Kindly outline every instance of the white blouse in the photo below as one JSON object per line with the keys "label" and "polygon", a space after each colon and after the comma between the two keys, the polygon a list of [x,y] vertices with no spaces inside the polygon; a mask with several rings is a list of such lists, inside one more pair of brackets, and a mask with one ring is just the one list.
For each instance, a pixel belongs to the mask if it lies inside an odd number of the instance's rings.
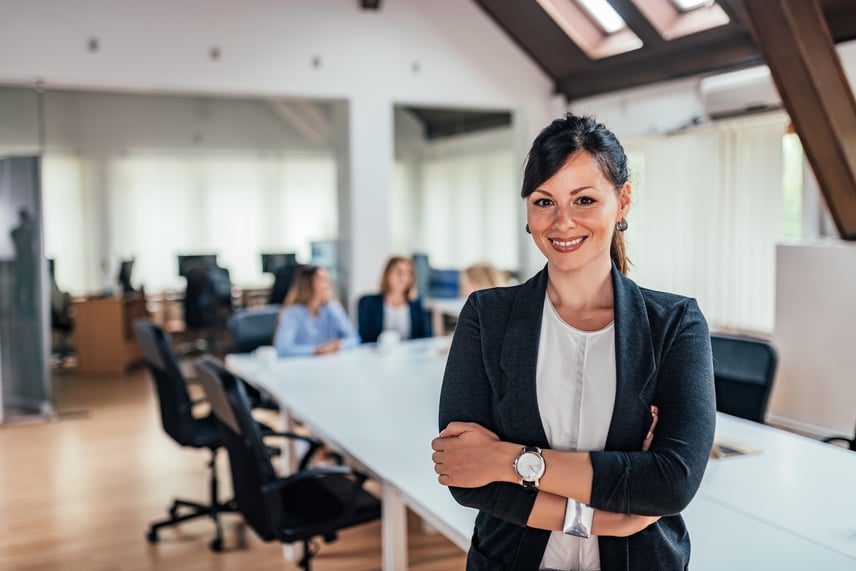
{"label": "white blouse", "polygon": [[402,340],[411,338],[411,330],[410,309],[407,303],[398,307],[394,307],[384,303],[383,331],[394,330],[398,332]]}
{"label": "white blouse", "polygon": [[[543,312],[536,372],[537,401],[543,426],[551,448],[556,450],[579,451],[604,450],[613,412],[616,389],[615,343],[613,322],[599,331],[582,331],[571,326],[562,320],[547,295]],[[581,538],[553,530],[540,565],[541,569],[570,571],[600,569],[600,563],[597,537]]]}

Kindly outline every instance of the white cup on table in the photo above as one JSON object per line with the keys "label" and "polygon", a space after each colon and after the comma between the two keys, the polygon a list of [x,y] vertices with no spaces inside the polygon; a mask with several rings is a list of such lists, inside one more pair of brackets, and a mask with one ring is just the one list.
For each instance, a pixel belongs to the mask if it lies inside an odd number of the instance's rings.
{"label": "white cup on table", "polygon": [[384,330],[379,336],[377,342],[378,350],[383,353],[388,353],[394,350],[401,342],[401,336],[399,332],[395,330]]}

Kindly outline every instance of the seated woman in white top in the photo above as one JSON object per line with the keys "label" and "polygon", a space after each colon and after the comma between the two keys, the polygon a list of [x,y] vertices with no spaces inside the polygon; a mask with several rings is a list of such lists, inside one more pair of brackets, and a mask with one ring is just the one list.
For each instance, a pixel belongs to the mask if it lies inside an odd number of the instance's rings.
{"label": "seated woman in white top", "polygon": [[358,345],[359,337],[341,305],[337,302],[331,299],[332,283],[325,268],[310,265],[301,267],[296,273],[292,285],[284,302],[284,308],[280,315],[274,338],[274,344],[280,356],[305,355],[322,355]]}
{"label": "seated woman in white top", "polygon": [[394,256],[387,261],[382,275],[379,294],[366,295],[360,298],[358,305],[358,320],[359,334],[363,343],[376,342],[382,332],[392,330],[398,332],[400,339],[417,339],[431,336],[430,321],[416,293],[414,268],[411,259],[400,256]]}

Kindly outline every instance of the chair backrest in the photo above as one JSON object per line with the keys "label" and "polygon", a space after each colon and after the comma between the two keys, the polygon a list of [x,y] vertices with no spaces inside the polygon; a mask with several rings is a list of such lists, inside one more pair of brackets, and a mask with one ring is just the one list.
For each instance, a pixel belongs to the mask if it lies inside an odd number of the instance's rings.
{"label": "chair backrest", "polygon": [[188,392],[186,379],[182,373],[168,333],[162,328],[151,321],[137,320],[133,326],[145,363],[156,386],[163,428],[174,440],[183,445],[192,445],[196,422],[192,414],[192,402]]}
{"label": "chair backrest", "polygon": [[189,328],[201,328],[225,325],[226,320],[231,313],[231,282],[228,270],[217,266],[199,266],[188,270],[186,274],[187,284],[184,299],[184,320]]}
{"label": "chair backrest", "polygon": [[268,450],[263,441],[259,426],[253,419],[249,403],[241,382],[212,357],[204,357],[196,362],[200,382],[204,389],[220,428],[221,438],[228,453],[234,493],[238,508],[246,521],[262,539],[269,540],[275,537],[271,508],[277,506],[268,506],[262,490],[263,486],[277,479]]}
{"label": "chair backrest", "polygon": [[260,346],[272,344],[274,335],[281,306],[277,305],[269,305],[258,308],[250,308],[237,311],[229,318],[228,325],[233,339],[234,353],[245,353],[250,352]]}
{"label": "chair backrest", "polygon": [[276,269],[274,282],[269,299],[269,304],[274,305],[282,305],[287,295],[297,270],[304,265],[295,263],[282,266]]}
{"label": "chair backrest", "polygon": [[711,338],[714,368],[717,410],[729,414],[761,423],[763,422],[777,366],[777,352],[767,341],[749,337],[718,334],[712,334]]}

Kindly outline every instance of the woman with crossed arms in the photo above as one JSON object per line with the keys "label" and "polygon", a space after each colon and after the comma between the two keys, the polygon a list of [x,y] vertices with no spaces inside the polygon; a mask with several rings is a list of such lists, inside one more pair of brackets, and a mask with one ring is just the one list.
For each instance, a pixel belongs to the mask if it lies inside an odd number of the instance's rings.
{"label": "woman with crossed arms", "polygon": [[689,504],[700,484],[714,436],[715,412],[711,350],[707,324],[694,299],[641,288],[625,276],[628,268],[623,239],[631,195],[624,150],[613,134],[592,118],[568,115],[545,128],[536,138],[527,158],[521,195],[525,200],[527,231],[547,260],[546,268],[519,286],[486,290],[471,294],[459,318],[444,375],[439,414],[441,433],[432,443],[435,471],[459,503],[479,510],[467,562],[467,570],[586,570],[687,569],[691,543],[680,512]]}

